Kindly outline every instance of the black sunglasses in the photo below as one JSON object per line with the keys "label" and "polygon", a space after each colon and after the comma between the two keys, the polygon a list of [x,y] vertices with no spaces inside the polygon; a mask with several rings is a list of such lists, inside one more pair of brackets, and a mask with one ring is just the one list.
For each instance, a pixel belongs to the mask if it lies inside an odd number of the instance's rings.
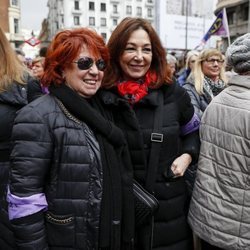
{"label": "black sunglasses", "polygon": [[[94,64],[94,60],[92,58],[88,57],[81,57],[83,58],[79,58],[79,60],[72,63],[76,63],[79,69],[82,70],[86,70],[90,68]],[[97,59],[99,60],[95,61],[96,66],[99,71],[104,71],[106,67],[106,64],[104,60],[102,59]]]}

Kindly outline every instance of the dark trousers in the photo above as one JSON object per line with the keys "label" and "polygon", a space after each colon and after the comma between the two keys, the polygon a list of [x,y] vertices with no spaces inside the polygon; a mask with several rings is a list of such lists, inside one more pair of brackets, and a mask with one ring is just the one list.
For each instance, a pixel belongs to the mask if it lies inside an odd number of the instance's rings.
{"label": "dark trousers", "polygon": [[223,249],[212,245],[205,241],[201,239],[201,249],[204,250],[223,250]]}

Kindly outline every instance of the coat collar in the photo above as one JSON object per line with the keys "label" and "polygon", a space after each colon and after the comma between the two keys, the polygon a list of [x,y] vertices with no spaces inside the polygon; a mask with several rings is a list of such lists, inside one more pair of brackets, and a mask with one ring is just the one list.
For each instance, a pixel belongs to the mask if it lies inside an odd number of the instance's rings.
{"label": "coat collar", "polygon": [[[159,91],[163,91],[165,97],[164,99],[168,96],[170,96],[174,90],[176,85],[175,86],[176,82],[172,84],[168,85],[163,85],[158,89],[149,89],[149,92],[147,96],[146,96],[141,100],[137,103],[136,102],[135,106],[146,106],[157,107],[159,104],[158,100],[159,98]],[[130,105],[127,100],[120,96],[115,89],[108,90],[100,89],[98,93],[105,105],[116,105],[116,106],[120,105],[124,106]]]}
{"label": "coat collar", "polygon": [[232,77],[229,82],[228,85],[235,85],[250,89],[250,75],[236,75]]}

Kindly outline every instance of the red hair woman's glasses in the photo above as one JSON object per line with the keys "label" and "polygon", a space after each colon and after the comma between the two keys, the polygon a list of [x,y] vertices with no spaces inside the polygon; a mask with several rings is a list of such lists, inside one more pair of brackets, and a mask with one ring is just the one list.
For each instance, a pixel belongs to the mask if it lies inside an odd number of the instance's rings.
{"label": "red hair woman's glasses", "polygon": [[92,67],[94,63],[95,63],[96,66],[99,71],[104,71],[106,67],[106,64],[104,60],[103,59],[99,59],[96,61],[93,60],[92,58],[88,57],[82,57],[78,59],[79,60],[72,63],[76,63],[79,69],[82,70],[87,70]]}

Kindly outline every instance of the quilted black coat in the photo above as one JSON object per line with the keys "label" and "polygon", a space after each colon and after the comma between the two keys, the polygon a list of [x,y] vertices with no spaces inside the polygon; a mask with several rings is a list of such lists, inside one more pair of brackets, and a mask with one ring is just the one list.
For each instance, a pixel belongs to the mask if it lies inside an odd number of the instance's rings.
{"label": "quilted black coat", "polygon": [[[161,145],[159,162],[154,163],[157,170],[157,177],[154,187],[154,192],[160,203],[160,207],[154,219],[153,232],[153,249],[160,250],[189,250],[193,249],[192,242],[192,234],[187,222],[188,203],[187,192],[187,188],[183,177],[174,179],[170,175],[170,168],[173,160],[183,153],[190,153],[194,161],[198,157],[199,147],[199,143],[198,130],[185,136],[181,136],[181,127],[189,122],[195,113],[189,97],[185,90],[174,83],[170,85],[164,85],[158,90],[150,90],[148,95],[132,107],[126,100],[118,96],[115,92],[109,91],[104,91],[100,94],[106,106],[113,114],[116,125],[122,128],[127,138],[133,162],[135,178],[144,185],[151,146],[150,140],[153,129],[154,116],[156,108],[159,104],[159,91],[162,91],[164,98],[162,131],[164,138]],[[142,229],[138,230],[137,246],[139,250],[150,249],[150,242],[147,241],[150,237],[150,229],[145,225]]]}
{"label": "quilted black coat", "polygon": [[98,144],[92,131],[84,124],[79,124],[65,115],[61,110],[55,98],[49,95],[46,95],[34,101],[21,110],[15,121],[13,132],[13,139],[15,143],[11,154],[12,162],[12,170],[10,190],[11,194],[21,197],[28,197],[38,194],[45,194],[48,205],[48,209],[46,212],[42,211],[15,219],[12,222],[14,226],[17,242],[19,249],[96,249],[95,244],[98,244],[98,231],[102,191],[102,169],[100,159],[100,154]]}

